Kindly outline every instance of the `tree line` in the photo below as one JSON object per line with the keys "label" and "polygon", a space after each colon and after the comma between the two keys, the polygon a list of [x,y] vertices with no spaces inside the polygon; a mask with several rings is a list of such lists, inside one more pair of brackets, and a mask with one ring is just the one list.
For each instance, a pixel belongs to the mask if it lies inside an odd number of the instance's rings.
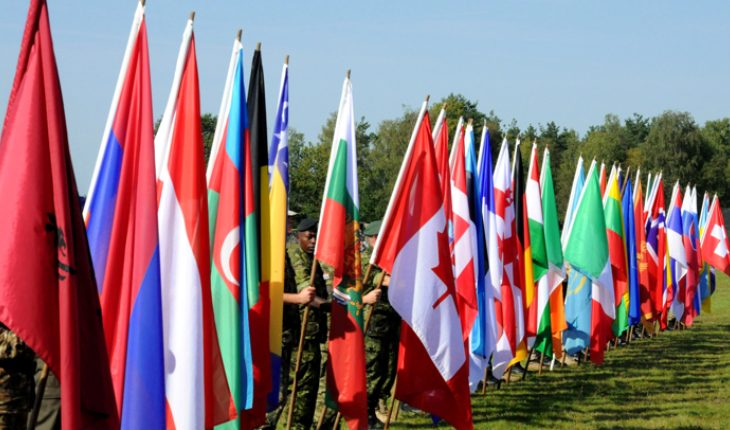
{"label": "tree line", "polygon": [[[667,202],[674,182],[678,179],[683,187],[687,184],[696,185],[699,192],[717,193],[721,201],[730,204],[730,184],[726,179],[730,174],[730,118],[706,121],[704,125],[698,124],[690,113],[671,111],[649,118],[636,114],[624,119],[612,114],[606,115],[603,124],[591,126],[583,136],[573,129],[550,122],[520,129],[514,119],[507,124],[492,111],[485,113],[479,110],[478,103],[458,94],[451,94],[431,106],[430,113],[433,122],[446,103],[449,135],[453,135],[459,116],[474,120],[477,151],[480,144],[481,125],[486,123],[490,133],[492,155],[495,160],[504,137],[513,149],[516,137],[520,139],[524,172],[527,171],[532,141],[536,142],[541,156],[546,145],[550,148],[557,203],[561,219],[567,204],[578,157],[582,155],[588,165],[592,159],[605,162],[608,168],[614,163],[620,164],[625,172],[630,166],[632,182],[637,168],[641,168],[644,187],[647,173],[663,172]],[[417,116],[417,110],[406,108],[400,117],[384,120],[375,128],[363,116],[357,123],[357,148],[361,221],[372,221],[383,217]],[[316,140],[308,142],[302,133],[290,127],[288,136],[290,185],[289,205],[291,209],[315,218],[319,213],[336,119],[335,111],[325,121]],[[214,115],[204,114],[203,131],[207,157],[216,123]]]}

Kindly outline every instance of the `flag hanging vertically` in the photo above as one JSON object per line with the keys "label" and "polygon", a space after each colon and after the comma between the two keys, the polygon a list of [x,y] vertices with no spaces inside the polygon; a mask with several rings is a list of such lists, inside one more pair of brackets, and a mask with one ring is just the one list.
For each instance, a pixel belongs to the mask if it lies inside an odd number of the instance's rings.
{"label": "flag hanging vertically", "polygon": [[601,162],[600,169],[599,180],[600,190],[601,196],[605,195],[605,191],[607,187],[607,178],[606,167],[604,162]]}
{"label": "flag hanging vertically", "polygon": [[[434,143],[434,151],[437,168],[439,174],[440,186],[444,203],[444,209],[447,220],[449,234],[451,235],[453,227],[451,224],[452,214],[451,184],[449,158],[448,126],[445,109],[442,108],[437,119],[432,135]],[[455,130],[455,136],[459,136],[459,131],[463,126],[463,118],[460,118]]]}
{"label": "flag hanging vertically", "polygon": [[242,251],[246,238],[242,223],[244,207],[243,197],[244,173],[244,150],[248,137],[248,122],[246,105],[243,63],[243,49],[240,39],[235,38],[207,171],[207,191],[209,215],[209,233],[212,240],[211,291],[213,310],[220,349],[229,387],[235,404],[236,418],[218,427],[222,429],[237,429],[241,427],[241,412],[252,405],[254,387],[248,314],[242,310],[248,308],[247,296],[242,288],[246,283],[243,266],[244,255]]}
{"label": "flag hanging vertically", "polygon": [[491,147],[489,132],[485,122],[482,131],[481,142],[478,159],[478,179],[477,213],[480,218],[477,222],[482,226],[482,239],[477,239],[478,245],[481,249],[482,255],[477,282],[477,296],[479,311],[471,336],[470,389],[475,390],[482,379],[489,359],[495,347],[497,339],[497,327],[495,311],[494,294],[490,270],[490,261],[498,261],[496,236],[491,236],[490,232],[496,230]]}
{"label": "flag hanging vertically", "polygon": [[683,300],[684,310],[682,321],[686,326],[691,326],[698,311],[695,305],[695,299],[698,290],[700,261],[698,249],[699,241],[699,230],[697,226],[698,221],[696,211],[696,196],[691,188],[687,185],[684,197],[682,208],[683,241],[685,252],[687,265],[684,283],[684,296]]}
{"label": "flag hanging vertically", "polygon": [[548,317],[544,313],[538,320],[537,343],[549,333],[552,339],[551,348],[546,343],[544,351],[547,356],[554,354],[557,358],[562,358],[562,332],[567,329],[562,283],[565,278],[564,263],[560,235],[559,225],[552,174],[550,152],[546,146],[544,153],[540,181],[541,202],[543,218],[543,226],[547,266],[547,291],[548,295],[546,304],[543,312],[548,311]]}
{"label": "flag hanging vertically", "polygon": [[489,254],[490,277],[492,282],[497,328],[497,341],[492,356],[492,373],[495,378],[501,378],[509,364],[516,356],[519,345],[524,336],[524,318],[522,292],[517,281],[519,274],[519,253],[517,245],[514,201],[508,144],[505,138],[502,144],[493,174],[495,229],[490,231],[490,241],[497,244],[497,251]]}
{"label": "flag hanging vertically", "polygon": [[270,303],[270,318],[269,341],[271,356],[271,388],[267,401],[267,409],[271,410],[278,406],[281,380],[282,335],[283,313],[283,295],[285,271],[285,262],[289,182],[288,165],[289,161],[288,154],[288,108],[289,104],[288,81],[288,61],[283,66],[271,146],[269,152],[269,181],[270,215],[269,219],[270,237],[270,281],[269,285]]}
{"label": "flag hanging vertically", "polygon": [[586,181],[579,199],[575,215],[569,227],[568,239],[565,253],[565,257],[574,269],[586,274],[592,282],[591,296],[592,300],[591,314],[590,359],[597,364],[602,364],[607,342],[613,337],[612,326],[615,315],[615,305],[611,265],[603,206],[601,200],[597,169],[594,161],[589,170]]}
{"label": "flag hanging vertically", "polygon": [[[639,257],[637,233],[635,218],[634,191],[630,177],[627,175],[625,179],[624,192],[622,199],[623,219],[625,231],[625,248],[627,253],[628,287],[628,293],[629,297],[628,306],[628,324],[631,326],[640,323],[642,314],[641,309],[639,278]],[[640,171],[637,171],[637,180],[636,187],[640,189],[639,176]]]}
{"label": "flag hanging vertically", "polygon": [[367,395],[365,377],[364,323],[363,316],[359,230],[359,206],[355,124],[351,81],[348,74],[343,83],[341,98],[336,121],[320,218],[318,237],[316,243],[315,256],[319,261],[332,267],[334,272],[332,304],[327,363],[327,405],[338,410],[347,421],[350,429],[367,429]]}
{"label": "flag hanging vertically", "polygon": [[666,230],[667,238],[667,251],[670,261],[670,271],[671,277],[668,277],[667,293],[666,303],[664,311],[665,315],[671,310],[677,320],[682,320],[684,312],[684,300],[685,294],[687,259],[683,239],[683,230],[681,210],[683,203],[679,182],[678,180],[674,185],[667,213],[667,226]]}
{"label": "flag hanging vertically", "polygon": [[473,129],[470,123],[466,129],[457,127],[457,134],[451,151],[450,162],[451,199],[452,203],[451,219],[452,229],[451,255],[455,280],[456,298],[456,303],[461,322],[463,340],[467,340],[472,328],[478,312],[476,300],[476,258],[478,258],[476,247],[476,227],[471,220],[467,178],[465,141],[468,133],[473,144]]}
{"label": "flag hanging vertically", "polygon": [[143,5],[139,3],[136,11],[101,144],[84,211],[90,250],[99,290],[109,361],[122,428],[165,427],[165,408],[160,270],[157,217],[157,206],[152,103],[147,36]]}
{"label": "flag hanging vertically", "polygon": [[[700,245],[699,253],[702,260],[702,272],[700,276],[700,285],[699,289],[701,298],[701,308],[703,312],[711,313],[712,294],[714,291],[714,283],[709,281],[714,280],[714,268],[709,266],[703,253]],[[710,199],[708,193],[704,192],[703,199],[699,219],[700,244],[704,238],[706,231],[709,213]]]}
{"label": "flag hanging vertically", "polygon": [[453,274],[449,252],[447,223],[441,194],[426,101],[422,106],[397,179],[371,259],[372,263],[391,273],[389,296],[392,306],[402,317],[395,397],[417,408],[442,418],[458,429],[473,429],[468,382],[468,365],[455,298]]}
{"label": "flag hanging vertically", "polygon": [[717,195],[715,195],[708,211],[707,222],[704,236],[701,241],[701,250],[704,261],[718,270],[730,275],[730,255],[725,225],[723,216]]}
{"label": "flag hanging vertically", "polygon": [[[63,101],[55,58],[46,1],[32,0],[30,4],[0,140],[0,208],[4,217],[0,227],[0,321],[25,342],[47,365],[60,381],[63,400],[61,423],[64,429],[106,429],[119,427],[100,312],[100,306],[68,144]],[[3,399],[3,408],[9,407],[7,399]],[[3,384],[8,375],[4,373]]]}
{"label": "flag hanging vertically", "polygon": [[517,322],[518,331],[517,336],[517,349],[514,357],[509,366],[511,366],[523,360],[526,356],[534,341],[534,333],[536,329],[534,308],[535,303],[535,288],[532,264],[530,235],[525,206],[525,185],[522,158],[519,139],[516,139],[512,165],[512,187],[514,194],[515,228],[517,252],[518,257],[516,261],[518,269],[515,278],[515,282],[520,290],[522,299],[522,316]]}
{"label": "flag hanging vertically", "polygon": [[665,279],[666,240],[663,184],[661,174],[654,176],[645,208],[645,222],[647,257],[647,268],[652,315],[652,320],[662,319],[664,303]]}
{"label": "flag hanging vertically", "polygon": [[260,49],[256,49],[253,56],[248,89],[247,108],[250,140],[244,151],[246,183],[244,189],[244,199],[245,213],[244,217],[245,235],[245,272],[247,276],[248,309],[251,338],[251,352],[253,363],[253,403],[250,409],[244,412],[243,419],[244,428],[253,429],[264,424],[266,416],[266,400],[271,388],[271,364],[269,340],[270,306],[269,296],[270,264],[270,232],[268,153],[268,147],[264,76]]}
{"label": "flag hanging vertically", "polygon": [[621,193],[618,180],[620,169],[612,169],[603,198],[603,203],[607,238],[614,292],[615,306],[615,318],[613,324],[613,335],[619,336],[628,329],[628,309],[629,303],[628,276],[625,242],[625,237],[621,203]]}
{"label": "flag hanging vertically", "polygon": [[[634,221],[636,237],[636,247],[638,271],[639,283],[639,298],[641,315],[642,321],[651,321],[653,318],[653,308],[651,300],[651,283],[647,260],[648,258],[646,236],[646,225],[644,205],[645,202],[641,183],[640,170],[637,173],[634,194]],[[647,190],[647,195],[650,191],[651,190]]]}
{"label": "flag hanging vertically", "polygon": [[[591,321],[591,283],[587,276],[566,264],[569,270],[568,282],[565,299],[565,315],[567,327],[563,334],[563,342],[564,350],[570,354],[575,354],[587,348],[590,343]],[[585,179],[583,157],[579,157],[576,167],[571,192],[561,235],[561,241],[564,252],[567,243],[569,227],[574,218],[580,196],[584,187]],[[566,259],[565,263],[569,263]]]}
{"label": "flag hanging vertically", "polygon": [[203,429],[233,419],[236,415],[235,406],[227,381],[218,341],[211,298],[211,261],[207,193],[200,114],[200,105],[196,55],[191,16],[185,27],[169,98],[155,138],[158,188],[158,222],[159,227],[164,339],[165,355],[175,360],[165,359],[167,412],[167,425],[179,429]]}

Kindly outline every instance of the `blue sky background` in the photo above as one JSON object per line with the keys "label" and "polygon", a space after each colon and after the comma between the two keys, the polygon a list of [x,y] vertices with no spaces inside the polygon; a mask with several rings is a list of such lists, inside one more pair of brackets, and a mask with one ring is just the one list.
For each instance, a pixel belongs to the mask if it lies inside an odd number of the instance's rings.
{"label": "blue sky background", "polygon": [[[668,109],[690,111],[699,123],[730,115],[730,1],[643,1],[615,0],[610,2],[567,0],[541,1],[400,1],[370,0],[361,2],[321,1],[147,0],[147,12],[155,118],[161,116],[169,90],[183,26],[191,9],[197,12],[195,27],[203,112],[217,112],[233,39],[238,28],[243,28],[248,67],[256,42],[261,41],[266,80],[269,123],[271,129],[283,57],[290,54],[290,125],[305,133],[307,140],[314,140],[329,113],[336,110],[345,69],[352,69],[356,116],[365,116],[375,127],[381,120],[400,116],[404,106],[417,107],[427,93],[436,101],[454,91],[477,101],[482,112],[493,110],[505,121],[516,119],[519,127],[551,121],[584,133],[589,126],[602,123],[605,113],[615,113],[623,118],[635,112],[649,117]],[[81,193],[88,187],[136,4],[134,0],[118,1],[49,0],[49,12],[66,109],[72,154]],[[27,11],[27,1],[4,1],[0,25],[0,116],[4,116]]]}

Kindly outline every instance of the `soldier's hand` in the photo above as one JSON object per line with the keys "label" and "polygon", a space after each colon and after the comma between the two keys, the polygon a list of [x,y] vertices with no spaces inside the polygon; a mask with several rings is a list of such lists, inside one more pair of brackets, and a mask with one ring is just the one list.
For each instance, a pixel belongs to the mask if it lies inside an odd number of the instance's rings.
{"label": "soldier's hand", "polygon": [[299,301],[298,303],[304,305],[308,304],[314,299],[315,295],[315,288],[310,286],[305,288],[298,293],[297,297]]}
{"label": "soldier's hand", "polygon": [[368,293],[364,296],[362,300],[363,304],[373,304],[379,301],[382,294],[382,290],[378,288],[377,288]]}

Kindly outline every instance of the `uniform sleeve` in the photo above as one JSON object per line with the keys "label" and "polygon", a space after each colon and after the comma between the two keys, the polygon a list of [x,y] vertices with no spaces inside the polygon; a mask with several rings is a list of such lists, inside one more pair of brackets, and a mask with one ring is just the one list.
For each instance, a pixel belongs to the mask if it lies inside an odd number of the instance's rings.
{"label": "uniform sleeve", "polygon": [[301,291],[309,286],[310,275],[311,269],[299,251],[298,253],[294,246],[286,249],[291,262],[294,275],[294,279],[296,284],[297,293]]}

